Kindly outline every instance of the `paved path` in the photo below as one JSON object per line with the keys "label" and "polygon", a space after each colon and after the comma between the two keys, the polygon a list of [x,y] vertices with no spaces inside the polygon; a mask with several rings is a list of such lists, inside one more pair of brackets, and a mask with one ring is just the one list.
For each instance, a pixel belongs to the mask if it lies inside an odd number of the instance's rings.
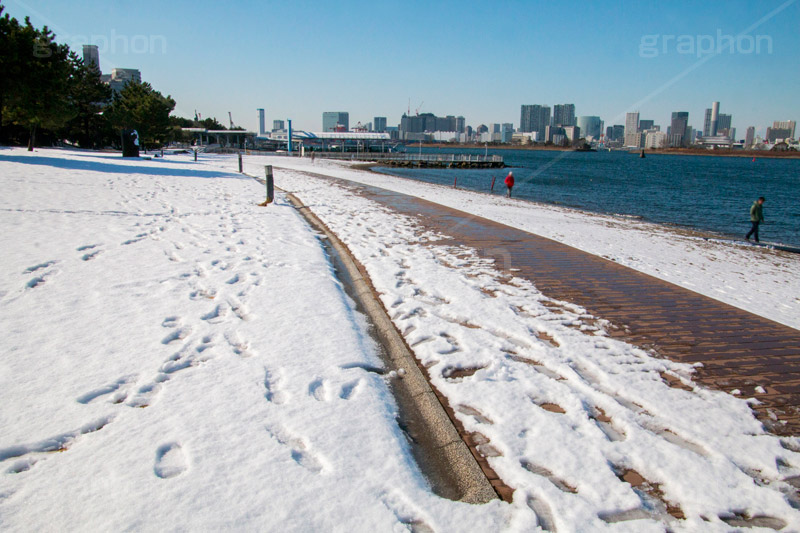
{"label": "paved path", "polygon": [[[382,189],[346,182],[359,189],[362,194],[403,214],[417,218],[424,227],[452,236],[457,242],[474,248],[484,257],[494,259],[497,265],[531,281],[546,296],[580,305],[596,317],[608,320],[616,327],[609,333],[674,361],[704,364],[694,379],[705,385],[728,392],[738,389],[744,398],[756,396],[762,403],[756,409],[756,414],[769,430],[781,435],[800,435],[800,331],[709,298],[672,284],[546,238],[410,196]],[[757,386],[765,387],[766,394],[754,394]]]}

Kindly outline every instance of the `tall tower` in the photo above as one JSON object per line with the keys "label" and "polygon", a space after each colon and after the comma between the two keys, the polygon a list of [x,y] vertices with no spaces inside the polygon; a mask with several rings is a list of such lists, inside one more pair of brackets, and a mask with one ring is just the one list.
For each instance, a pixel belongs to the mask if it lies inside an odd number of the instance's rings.
{"label": "tall tower", "polygon": [[86,66],[91,67],[93,63],[98,72],[100,71],[99,54],[98,45],[83,45],[83,61]]}
{"label": "tall tower", "polygon": [[259,117],[259,130],[258,137],[266,136],[266,129],[265,109],[259,107],[258,111]]}
{"label": "tall tower", "polygon": [[720,103],[717,101],[712,103],[711,113],[710,136],[714,137],[717,136],[718,129],[719,113],[719,107]]}

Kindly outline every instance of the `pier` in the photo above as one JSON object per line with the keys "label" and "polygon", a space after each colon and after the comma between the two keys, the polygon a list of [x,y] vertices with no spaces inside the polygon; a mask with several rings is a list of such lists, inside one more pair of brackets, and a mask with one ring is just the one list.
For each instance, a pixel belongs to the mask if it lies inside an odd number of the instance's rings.
{"label": "pier", "polygon": [[415,154],[411,153],[335,152],[313,152],[316,157],[331,159],[354,161],[373,162],[382,165],[397,167],[448,168],[474,169],[487,168],[505,168],[503,156],[497,155],[455,154]]}

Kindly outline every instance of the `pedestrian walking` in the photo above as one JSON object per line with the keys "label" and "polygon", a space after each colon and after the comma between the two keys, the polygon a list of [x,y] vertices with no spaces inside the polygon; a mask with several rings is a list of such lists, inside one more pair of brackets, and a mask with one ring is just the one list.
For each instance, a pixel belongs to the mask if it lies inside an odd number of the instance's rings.
{"label": "pedestrian walking", "polygon": [[755,242],[759,243],[759,225],[764,221],[763,210],[764,197],[759,197],[752,205],[750,209],[750,218],[752,226],[750,230],[745,237],[748,242],[753,235]]}
{"label": "pedestrian walking", "polygon": [[511,170],[505,179],[504,182],[507,187],[507,197],[511,198],[512,191],[514,184],[515,180],[514,179],[513,173]]}

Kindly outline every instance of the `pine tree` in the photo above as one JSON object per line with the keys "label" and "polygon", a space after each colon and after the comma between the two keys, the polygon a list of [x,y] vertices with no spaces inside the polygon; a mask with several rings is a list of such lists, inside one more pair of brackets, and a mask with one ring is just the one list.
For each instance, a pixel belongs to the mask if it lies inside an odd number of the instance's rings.
{"label": "pine tree", "polygon": [[149,83],[129,81],[119,93],[115,95],[112,104],[107,112],[114,127],[118,129],[137,129],[141,145],[153,147],[161,145],[170,137],[171,129],[169,115],[175,106],[175,101],[169,96],[164,97],[161,93],[153,89]]}
{"label": "pine tree", "polygon": [[2,119],[26,127],[29,132],[28,150],[32,151],[36,143],[36,133],[39,128],[56,129],[63,127],[74,114],[70,89],[73,82],[73,62],[77,60],[66,45],[57,44],[52,33],[46,26],[41,30],[34,29],[27,16],[23,25],[7,16],[2,20],[7,32],[6,48],[0,54],[9,69],[4,71],[5,82],[0,90],[3,112]]}
{"label": "pine tree", "polygon": [[111,102],[112,92],[109,86],[100,80],[100,73],[96,65],[85,65],[82,61],[78,61],[73,64],[74,74],[74,81],[71,95],[76,115],[67,125],[66,136],[72,140],[77,140],[81,147],[89,148],[104,144],[111,134],[109,121],[104,111]]}

